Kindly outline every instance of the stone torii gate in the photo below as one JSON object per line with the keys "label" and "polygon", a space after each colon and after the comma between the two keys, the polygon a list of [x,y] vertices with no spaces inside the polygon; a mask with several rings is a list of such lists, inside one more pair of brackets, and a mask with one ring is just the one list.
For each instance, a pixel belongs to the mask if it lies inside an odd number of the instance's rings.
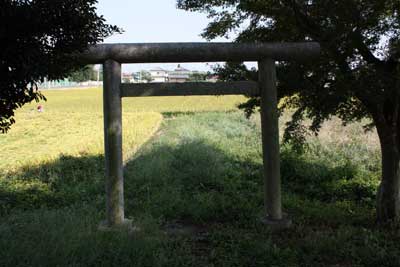
{"label": "stone torii gate", "polygon": [[[131,226],[131,221],[126,219],[124,215],[124,189],[122,143],[122,114],[121,97],[161,96],[216,95],[259,95],[261,99],[261,121],[265,195],[264,199],[265,211],[264,223],[280,227],[286,227],[290,225],[290,220],[282,213],[278,117],[277,110],[276,67],[274,61],[309,60],[319,55],[320,47],[318,43],[310,42],[302,43],[160,43],[126,44],[105,44],[94,46],[82,55],[83,62],[87,64],[103,64],[103,94],[105,157],[106,199],[106,219],[102,224],[101,228],[108,229]],[[219,62],[222,61],[257,61],[259,70],[259,82],[247,81],[207,83],[161,83],[139,84],[121,84],[121,63],[172,63],[195,62]]]}

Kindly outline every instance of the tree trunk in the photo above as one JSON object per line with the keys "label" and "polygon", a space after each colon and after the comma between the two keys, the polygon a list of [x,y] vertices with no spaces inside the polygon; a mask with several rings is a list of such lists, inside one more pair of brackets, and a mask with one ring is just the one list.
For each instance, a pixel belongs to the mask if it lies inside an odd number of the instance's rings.
{"label": "tree trunk", "polygon": [[381,122],[376,124],[380,141],[382,157],[382,176],[381,183],[378,189],[377,200],[377,219],[379,223],[389,223],[400,219],[400,155],[399,128],[397,123],[390,123],[391,125]]}

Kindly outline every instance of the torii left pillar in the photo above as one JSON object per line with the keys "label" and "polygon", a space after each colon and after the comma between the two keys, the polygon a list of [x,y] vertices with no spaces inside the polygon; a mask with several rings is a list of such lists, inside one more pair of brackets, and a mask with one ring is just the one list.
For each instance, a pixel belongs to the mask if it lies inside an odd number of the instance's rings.
{"label": "torii left pillar", "polygon": [[131,221],[126,219],[124,213],[124,190],[123,167],[122,144],[122,114],[121,91],[121,64],[114,60],[109,59],[104,62],[103,67],[104,74],[103,99],[104,125],[105,164],[106,192],[106,220],[100,224],[100,230],[109,230],[123,228],[131,228]]}

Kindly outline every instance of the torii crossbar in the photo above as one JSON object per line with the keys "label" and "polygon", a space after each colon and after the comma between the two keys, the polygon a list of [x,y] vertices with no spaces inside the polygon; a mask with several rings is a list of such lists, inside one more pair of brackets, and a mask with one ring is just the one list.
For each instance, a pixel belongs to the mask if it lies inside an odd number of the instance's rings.
{"label": "torii crossbar", "polygon": [[[81,56],[84,63],[89,64],[103,64],[104,81],[103,96],[104,120],[106,199],[106,220],[102,225],[102,229],[111,229],[126,226],[130,227],[131,222],[124,217],[124,190],[122,144],[122,112],[121,97],[168,96],[209,95],[249,95],[261,97],[261,122],[265,199],[264,197],[265,208],[263,220],[267,224],[284,227],[288,226],[290,222],[282,212],[278,116],[277,110],[276,66],[274,61],[288,61],[292,60],[305,61],[317,57],[321,51],[318,43],[310,42],[301,43],[167,43],[121,44],[103,44],[92,47]],[[172,63],[195,62],[218,62],[220,61],[258,61],[259,77],[258,82],[247,81],[207,83],[167,83],[121,84],[121,63]]]}

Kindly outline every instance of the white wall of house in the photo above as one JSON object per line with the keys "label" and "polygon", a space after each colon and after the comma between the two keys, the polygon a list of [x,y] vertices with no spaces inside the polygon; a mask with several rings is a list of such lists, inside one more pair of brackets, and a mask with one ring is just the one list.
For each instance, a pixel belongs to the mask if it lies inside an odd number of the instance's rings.
{"label": "white wall of house", "polygon": [[168,72],[165,70],[159,69],[149,70],[152,80],[152,82],[167,82],[168,78]]}
{"label": "white wall of house", "polygon": [[167,77],[152,77],[152,81],[150,82],[167,82]]}
{"label": "white wall of house", "polygon": [[157,67],[149,71],[149,72],[151,76],[152,80],[151,82],[161,83],[168,82],[184,82],[188,80],[190,75],[192,72],[189,70],[184,68],[179,65],[178,64],[177,68],[172,71],[165,70],[161,68]]}

